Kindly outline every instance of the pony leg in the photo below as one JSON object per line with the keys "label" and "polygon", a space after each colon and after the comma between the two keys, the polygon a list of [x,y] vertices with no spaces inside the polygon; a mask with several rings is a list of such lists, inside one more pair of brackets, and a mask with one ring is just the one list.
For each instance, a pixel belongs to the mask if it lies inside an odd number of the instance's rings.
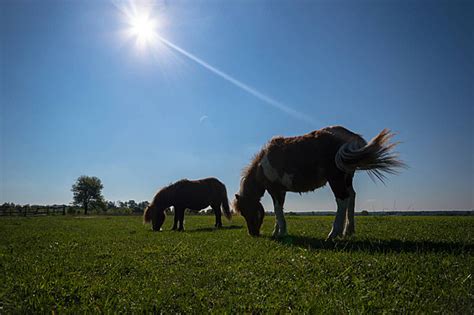
{"label": "pony leg", "polygon": [[354,234],[355,232],[355,221],[354,217],[355,207],[355,198],[356,194],[354,190],[351,188],[349,200],[345,225],[344,229],[343,236],[350,236]]}
{"label": "pony leg", "polygon": [[337,209],[336,217],[333,223],[333,226],[330,233],[328,235],[327,240],[329,240],[342,235],[343,229],[344,220],[346,212],[349,202],[349,198],[342,199],[336,198],[337,208]]}
{"label": "pony leg", "polygon": [[330,181],[329,183],[333,192],[336,196],[337,210],[336,216],[331,230],[327,237],[326,241],[327,240],[333,239],[338,236],[341,236],[343,232],[345,218],[347,209],[349,204],[350,196],[349,192],[343,180],[337,180],[335,181]]}
{"label": "pony leg", "polygon": [[218,228],[222,227],[221,212],[220,206],[213,206],[212,208],[214,212],[215,216],[215,227]]}
{"label": "pony leg", "polygon": [[180,208],[175,210],[177,212],[178,218],[178,231],[183,231],[184,229],[184,214],[185,210],[184,208]]}
{"label": "pony leg", "polygon": [[164,211],[159,211],[155,210],[152,214],[152,230],[155,231],[161,231],[161,226],[163,225],[165,218],[165,216]]}
{"label": "pony leg", "polygon": [[178,215],[176,209],[174,209],[174,221],[173,225],[172,230],[176,230],[178,226]]}
{"label": "pony leg", "polygon": [[278,237],[279,231],[280,231],[279,226],[276,218],[274,228],[272,233],[272,237],[274,238]]}
{"label": "pony leg", "polygon": [[276,218],[274,230],[273,229],[272,236],[275,237],[282,237],[288,234],[287,233],[286,221],[284,217],[283,206],[285,198],[285,191],[277,193],[275,192],[269,192],[272,197],[274,205],[274,210]]}

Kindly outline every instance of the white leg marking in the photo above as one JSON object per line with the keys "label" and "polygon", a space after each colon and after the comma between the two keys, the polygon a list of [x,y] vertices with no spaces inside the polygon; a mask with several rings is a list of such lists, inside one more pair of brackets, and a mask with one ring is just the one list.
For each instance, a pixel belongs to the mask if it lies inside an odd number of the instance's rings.
{"label": "white leg marking", "polygon": [[350,236],[354,234],[355,232],[355,221],[354,217],[355,207],[355,193],[351,193],[350,198],[348,205],[346,222],[343,234],[345,236]]}
{"label": "white leg marking", "polygon": [[284,206],[280,205],[278,201],[274,201],[274,208],[276,219],[275,229],[274,230],[272,235],[275,237],[276,236],[280,236],[278,237],[284,236],[287,234],[286,223],[284,216],[283,207]]}
{"label": "white leg marking", "polygon": [[344,219],[346,214],[346,210],[348,206],[350,197],[343,199],[336,198],[337,206],[337,210],[336,217],[334,221],[333,226],[331,231],[328,235],[327,239],[332,239],[338,236],[342,235]]}
{"label": "white leg marking", "polygon": [[279,232],[279,226],[277,220],[275,220],[275,222],[274,229],[272,233],[272,237],[277,237]]}

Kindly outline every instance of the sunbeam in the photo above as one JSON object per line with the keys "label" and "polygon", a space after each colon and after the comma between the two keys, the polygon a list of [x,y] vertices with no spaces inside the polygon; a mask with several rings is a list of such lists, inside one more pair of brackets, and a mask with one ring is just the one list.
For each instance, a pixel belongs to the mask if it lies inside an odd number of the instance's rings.
{"label": "sunbeam", "polygon": [[163,43],[167,46],[173,49],[186,57],[191,60],[202,66],[213,73],[238,87],[248,93],[256,97],[261,100],[265,103],[274,107],[295,118],[308,123],[315,125],[318,123],[315,120],[308,116],[268,96],[254,88],[244,83],[219,69],[211,65],[200,58],[176,45],[161,36],[157,35],[157,39]]}

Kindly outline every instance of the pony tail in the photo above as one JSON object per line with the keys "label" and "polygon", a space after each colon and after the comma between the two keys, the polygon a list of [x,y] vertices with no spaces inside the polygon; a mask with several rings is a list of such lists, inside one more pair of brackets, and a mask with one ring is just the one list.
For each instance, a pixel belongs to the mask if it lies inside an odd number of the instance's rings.
{"label": "pony tail", "polygon": [[389,129],[384,129],[367,144],[360,141],[355,141],[343,144],[339,149],[335,157],[335,162],[338,168],[343,171],[348,173],[352,173],[358,170],[366,170],[373,181],[377,179],[384,183],[386,178],[385,174],[398,174],[398,169],[407,167],[405,163],[398,158],[398,153],[392,151],[399,142],[391,143],[390,141],[394,134]]}
{"label": "pony tail", "polygon": [[229,207],[229,203],[228,201],[227,192],[225,187],[223,184],[223,194],[221,208],[225,216],[228,220],[231,220],[232,218],[232,214]]}
{"label": "pony tail", "polygon": [[151,221],[152,217],[152,211],[150,207],[149,206],[147,207],[146,208],[144,212],[143,219],[143,224],[149,223]]}

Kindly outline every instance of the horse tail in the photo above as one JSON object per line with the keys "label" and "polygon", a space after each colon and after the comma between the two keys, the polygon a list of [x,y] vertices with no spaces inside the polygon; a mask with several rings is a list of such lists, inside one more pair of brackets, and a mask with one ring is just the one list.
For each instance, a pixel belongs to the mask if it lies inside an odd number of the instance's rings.
{"label": "horse tail", "polygon": [[231,220],[232,216],[229,206],[229,205],[226,188],[224,184],[222,184],[222,199],[221,208],[225,216],[228,220]]}
{"label": "horse tail", "polygon": [[152,211],[151,207],[147,206],[144,212],[143,219],[143,224],[149,223],[151,221],[152,217]]}
{"label": "horse tail", "polygon": [[394,134],[389,129],[384,129],[368,143],[361,139],[343,144],[336,153],[335,160],[336,166],[341,170],[348,173],[352,173],[358,170],[366,170],[372,180],[378,179],[383,183],[386,178],[385,174],[398,174],[398,168],[406,168],[406,164],[399,159],[398,153],[393,151],[394,147],[400,142],[391,143],[390,141]]}

